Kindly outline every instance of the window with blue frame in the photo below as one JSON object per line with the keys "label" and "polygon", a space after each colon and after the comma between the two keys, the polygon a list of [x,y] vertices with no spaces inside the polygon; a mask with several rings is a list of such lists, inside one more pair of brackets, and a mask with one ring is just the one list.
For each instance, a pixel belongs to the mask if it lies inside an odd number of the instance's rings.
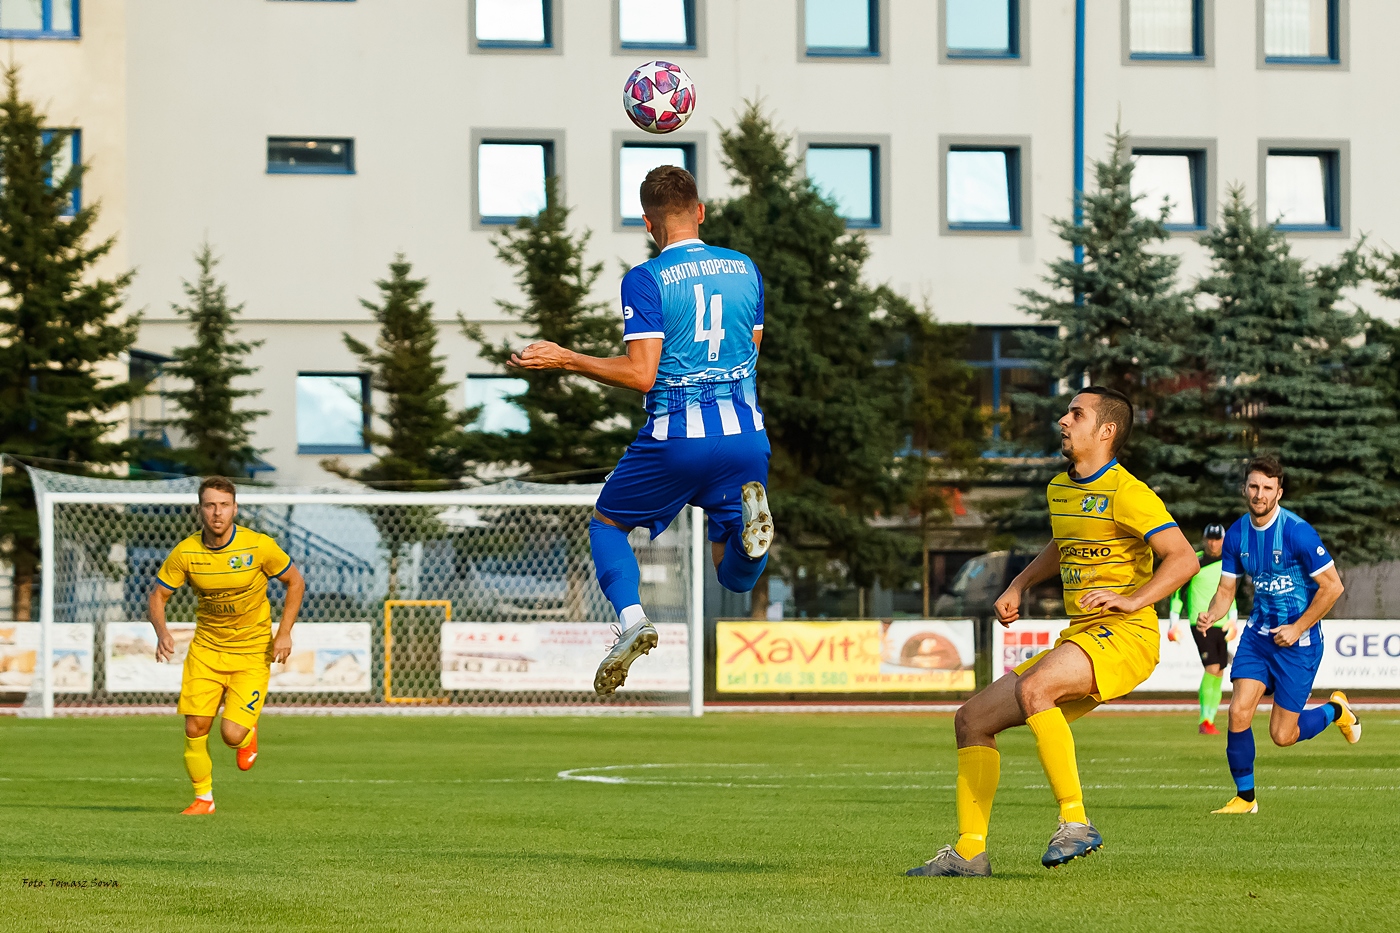
{"label": "window with blue frame", "polygon": [[476,46],[486,48],[549,48],[553,47],[551,0],[471,0],[474,4]]}
{"label": "window with blue frame", "polygon": [[1141,215],[1157,219],[1165,202],[1167,206],[1165,225],[1172,230],[1198,230],[1206,227],[1206,152],[1199,150],[1182,150],[1134,148],[1134,167],[1131,185],[1133,195],[1143,197],[1135,206]]}
{"label": "window with blue frame", "polygon": [[1028,356],[1022,344],[1022,334],[1027,331],[1043,337],[1054,337],[1057,331],[1052,327],[1020,328],[1016,327],[976,326],[968,345],[967,361],[977,374],[975,394],[983,415],[993,419],[993,440],[1020,440],[1032,434],[1039,426],[1034,418],[1012,405],[1013,396],[1021,393],[1047,397],[1054,393],[1054,383],[1037,366],[1036,361]]}
{"label": "window with blue frame", "polygon": [[804,0],[805,53],[810,56],[876,56],[880,54],[879,41],[879,0]]}
{"label": "window with blue frame", "polygon": [[468,375],[465,384],[465,409],[481,408],[471,427],[475,430],[488,433],[501,434],[509,431],[524,432],[529,431],[529,421],[526,413],[512,398],[524,394],[528,388],[528,382],[522,378],[490,375]]}
{"label": "window with blue frame", "polygon": [[695,0],[617,0],[618,10],[619,42],[622,49],[661,49],[690,50],[696,48],[696,21]]}
{"label": "window with blue frame", "polygon": [[672,165],[684,168],[694,176],[696,172],[696,148],[694,144],[685,143],[680,144],[624,142],[619,153],[619,208],[623,225],[636,226],[644,225],[639,192],[641,183],[652,169],[664,165]]}
{"label": "window with blue frame", "polygon": [[[56,129],[43,132],[42,140],[46,147],[57,137],[59,142],[49,166],[49,185],[62,184],[74,167],[81,165],[81,131],[76,129]],[[78,185],[73,188],[62,216],[75,216],[82,206],[81,187]]]}
{"label": "window with blue frame", "polygon": [[298,454],[342,454],[365,453],[370,451],[366,441],[370,415],[368,375],[363,373],[301,372],[296,377],[296,433]]}
{"label": "window with blue frame", "polygon": [[77,38],[79,34],[79,0],[0,0],[0,38]]}
{"label": "window with blue frame", "polygon": [[478,222],[482,224],[512,224],[522,217],[534,217],[546,207],[546,178],[554,173],[553,141],[483,140],[477,148],[477,200]]}
{"label": "window with blue frame", "polygon": [[1305,64],[1337,64],[1340,60],[1339,23],[1339,0],[1263,0],[1264,54],[1266,63]]}
{"label": "window with blue frame", "polygon": [[1128,0],[1128,33],[1130,57],[1134,59],[1199,59],[1205,57],[1205,29],[1203,0]]}
{"label": "window with blue frame", "polygon": [[835,203],[839,213],[851,227],[875,228],[880,226],[880,196],[879,155],[877,146],[814,145],[808,147],[805,154],[805,168],[807,177],[824,196]]}
{"label": "window with blue frame", "polygon": [[1019,56],[1019,0],[945,0],[946,55],[950,58],[1014,58]]}
{"label": "window with blue frame", "polygon": [[349,138],[327,138],[267,137],[267,174],[354,174],[354,140]]}
{"label": "window with blue frame", "polygon": [[1336,150],[1302,150],[1270,149],[1266,156],[1264,185],[1266,208],[1265,220],[1284,230],[1307,231],[1332,231],[1341,229],[1341,178],[1340,153]]}
{"label": "window with blue frame", "polygon": [[980,148],[974,147],[951,147],[946,154],[946,224],[950,230],[1015,230],[1021,228],[1020,165],[1020,148],[1014,147]]}

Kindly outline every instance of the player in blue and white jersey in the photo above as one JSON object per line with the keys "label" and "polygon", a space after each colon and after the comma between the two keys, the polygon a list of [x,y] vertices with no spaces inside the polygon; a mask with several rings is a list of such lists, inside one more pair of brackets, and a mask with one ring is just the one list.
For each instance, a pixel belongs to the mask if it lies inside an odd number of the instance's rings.
{"label": "player in blue and white jersey", "polygon": [[530,369],[563,369],[605,384],[644,392],[647,421],[603,486],[590,527],[591,547],[600,586],[618,613],[622,634],[595,674],[595,689],[601,696],[613,693],[623,683],[632,662],[657,644],[658,636],[639,602],[640,571],[627,537],[632,528],[647,527],[653,538],[665,530],[688,503],[705,508],[719,582],[735,593],[751,591],[765,567],[774,529],[765,489],[770,448],[756,394],[755,377],[764,319],[763,282],[753,260],[741,253],[707,245],[698,238],[705,211],[692,176],[677,166],[661,166],[648,173],[639,190],[645,223],[661,254],[629,271],[621,285],[626,356],[607,358],[588,357],[547,341],[534,342],[512,358],[513,366]]}
{"label": "player in blue and white jersey", "polygon": [[1233,601],[1239,576],[1247,573],[1255,589],[1254,606],[1230,668],[1233,686],[1226,755],[1238,792],[1217,814],[1257,814],[1254,778],[1255,748],[1251,722],[1262,696],[1273,693],[1269,735],[1277,746],[1287,746],[1315,737],[1334,721],[1350,744],[1360,740],[1362,726],[1341,690],[1332,693],[1328,703],[1305,710],[1323,654],[1321,620],[1344,591],[1331,555],[1315,530],[1299,516],[1281,507],[1283,468],[1275,458],[1261,456],[1247,466],[1245,490],[1248,512],[1228,529],[1223,544],[1221,582],[1209,606],[1196,620],[1198,627],[1207,628],[1225,615]]}

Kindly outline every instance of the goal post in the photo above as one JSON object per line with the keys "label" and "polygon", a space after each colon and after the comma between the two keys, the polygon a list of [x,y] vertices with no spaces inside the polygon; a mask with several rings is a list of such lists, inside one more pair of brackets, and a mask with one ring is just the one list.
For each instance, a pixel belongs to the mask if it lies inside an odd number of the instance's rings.
{"label": "goal post", "polygon": [[[626,686],[609,698],[592,693],[592,673],[610,645],[615,614],[595,582],[587,528],[601,486],[562,487],[509,481],[475,489],[435,493],[281,489],[240,485],[238,524],[272,536],[295,561],[307,583],[289,660],[274,666],[265,708],[269,712],[704,713],[703,583],[706,548],[702,510],[688,507],[655,541],[641,528],[630,537],[642,568],[642,601],[662,638],[657,648],[634,664]],[[178,695],[181,663],[193,636],[195,599],[187,586],[173,596],[166,611],[177,651],[172,663],[157,664],[145,605],[159,564],[179,540],[196,531],[197,479],[130,481],[70,476],[29,467],[36,495],[42,553],[39,622],[0,624],[0,651],[9,639],[31,645],[31,678],[21,685],[0,683],[0,704],[22,699],[21,715],[172,711]],[[281,587],[271,586],[274,620],[280,617]]]}

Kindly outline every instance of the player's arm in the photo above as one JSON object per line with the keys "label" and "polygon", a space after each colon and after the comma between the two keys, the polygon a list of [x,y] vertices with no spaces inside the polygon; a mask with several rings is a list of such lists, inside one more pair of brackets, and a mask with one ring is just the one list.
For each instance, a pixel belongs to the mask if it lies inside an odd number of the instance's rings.
{"label": "player's arm", "polygon": [[1004,593],[999,597],[994,606],[998,619],[1003,626],[1008,626],[1019,619],[1020,607],[1024,593],[1037,584],[1058,574],[1059,570],[1059,547],[1053,538],[1042,550],[1011,582]]}
{"label": "player's arm", "polygon": [[650,390],[654,384],[663,342],[659,337],[627,341],[625,356],[600,358],[578,353],[548,341],[539,341],[531,344],[512,356],[509,365],[516,368],[540,370],[562,370],[579,374],[603,384],[644,393]]}
{"label": "player's arm", "polygon": [[175,591],[157,582],[152,588],[148,602],[148,616],[157,636],[156,657],[159,662],[168,661],[174,654],[175,642],[167,627],[166,605]]}
{"label": "player's arm", "polygon": [[1319,587],[1307,609],[1294,623],[1277,629],[1273,633],[1274,641],[1281,646],[1292,646],[1305,633],[1325,616],[1344,592],[1344,587],[1334,564],[1330,565],[1312,575]]}
{"label": "player's arm", "polygon": [[273,641],[274,662],[281,663],[285,662],[290,654],[292,646],[291,632],[296,620],[305,592],[305,581],[295,564],[289,564],[288,569],[277,578],[285,585],[286,590],[281,620]]}
{"label": "player's arm", "polygon": [[1153,532],[1146,541],[1161,561],[1150,580],[1136,591],[1126,594],[1104,589],[1091,591],[1080,598],[1080,606],[1086,609],[1100,608],[1109,611],[1131,614],[1160,601],[1185,585],[1199,570],[1199,562],[1192,547],[1180,529],[1174,525]]}
{"label": "player's arm", "polygon": [[1238,581],[1238,577],[1232,574],[1222,573],[1220,582],[1212,599],[1206,610],[1199,614],[1194,625],[1203,632],[1208,629],[1228,613],[1233,613]]}

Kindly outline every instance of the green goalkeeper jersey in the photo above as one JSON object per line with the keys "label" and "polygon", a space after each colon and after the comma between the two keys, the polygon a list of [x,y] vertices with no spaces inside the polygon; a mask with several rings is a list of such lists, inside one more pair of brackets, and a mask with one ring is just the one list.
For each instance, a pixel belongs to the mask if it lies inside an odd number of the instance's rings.
{"label": "green goalkeeper jersey", "polygon": [[[1222,568],[1221,558],[1208,558],[1200,550],[1196,554],[1201,567],[1197,574],[1172,596],[1170,606],[1170,619],[1175,620],[1183,618],[1194,626],[1197,616],[1208,608],[1220,584]],[[1237,619],[1237,605],[1232,601],[1226,616],[1215,623],[1215,627],[1224,628],[1228,622]]]}

